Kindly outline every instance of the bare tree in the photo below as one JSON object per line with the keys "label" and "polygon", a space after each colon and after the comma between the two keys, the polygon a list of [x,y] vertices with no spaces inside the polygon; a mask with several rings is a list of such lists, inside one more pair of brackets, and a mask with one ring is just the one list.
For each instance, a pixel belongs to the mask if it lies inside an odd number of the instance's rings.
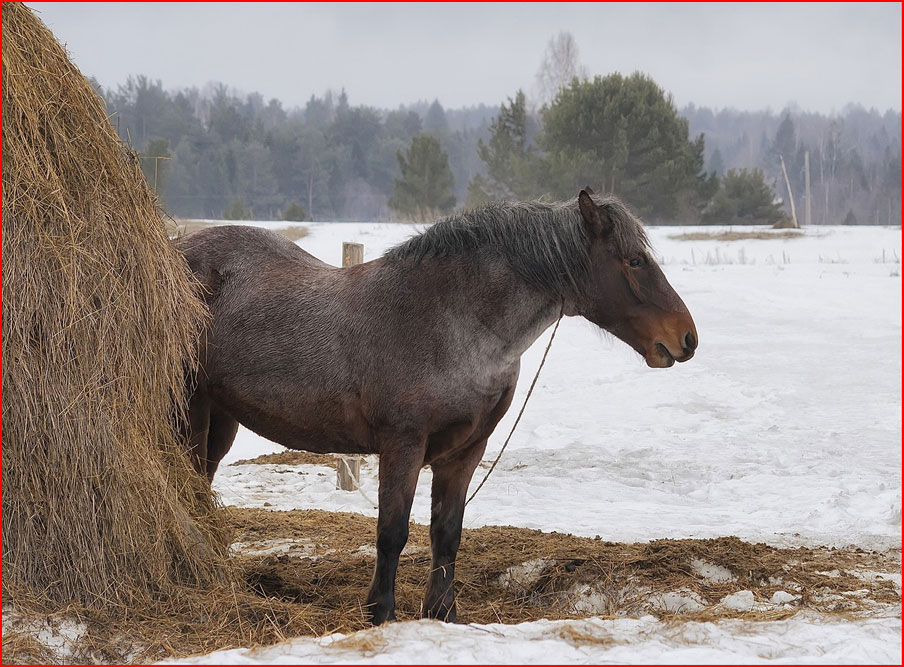
{"label": "bare tree", "polygon": [[587,78],[587,70],[579,61],[579,51],[573,35],[567,31],[562,31],[548,41],[544,56],[536,75],[537,96],[539,104],[551,102],[562,87],[568,85],[575,76],[581,79]]}

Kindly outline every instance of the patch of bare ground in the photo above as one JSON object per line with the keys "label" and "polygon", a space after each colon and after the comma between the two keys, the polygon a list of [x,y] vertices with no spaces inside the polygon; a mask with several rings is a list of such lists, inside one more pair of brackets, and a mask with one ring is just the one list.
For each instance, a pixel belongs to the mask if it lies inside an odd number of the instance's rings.
{"label": "patch of bare ground", "polygon": [[[578,618],[594,615],[613,617],[653,614],[661,618],[774,620],[791,616],[803,607],[826,613],[861,615],[901,603],[900,591],[892,579],[900,570],[900,551],[881,553],[860,549],[780,548],[745,542],[735,537],[700,540],[657,540],[647,543],[627,544],[517,528],[496,526],[464,530],[457,567],[459,620],[479,623]],[[362,606],[374,564],[375,519],[352,514],[297,510],[288,512],[231,508],[227,510],[238,540],[250,550],[287,538],[300,546],[277,555],[236,556],[250,587],[262,594],[327,610],[340,631],[366,628]],[[397,586],[398,618],[417,619],[430,565],[429,527],[412,523],[408,547],[401,557]]]}
{"label": "patch of bare ground", "polygon": [[[166,219],[166,229],[170,238],[177,238],[199,230],[226,224],[242,224],[242,222],[229,223],[213,221],[188,219]],[[294,242],[308,235],[309,231],[308,228],[302,225],[289,225],[285,227],[271,230]]]}
{"label": "patch of bare ground", "polygon": [[287,450],[285,451],[262,455],[251,459],[244,459],[236,461],[229,465],[246,465],[250,464],[271,465],[275,464],[284,465],[302,465],[309,464],[318,465],[335,466],[338,455],[313,453],[304,451]]}
{"label": "patch of bare ground", "polygon": [[673,240],[692,241],[710,240],[723,241],[752,240],[765,240],[799,238],[804,236],[803,232],[799,231],[774,231],[758,230],[756,231],[730,231],[708,232],[693,232],[671,235],[667,237]]}

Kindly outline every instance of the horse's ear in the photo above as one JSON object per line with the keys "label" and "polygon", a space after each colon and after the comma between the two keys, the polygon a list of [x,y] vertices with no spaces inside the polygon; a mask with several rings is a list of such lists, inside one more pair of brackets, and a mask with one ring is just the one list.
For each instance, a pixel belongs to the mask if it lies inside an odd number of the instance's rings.
{"label": "horse's ear", "polygon": [[578,198],[579,208],[585,223],[593,236],[603,236],[608,230],[607,223],[599,207],[595,204],[591,198],[592,191],[586,188],[579,193]]}
{"label": "horse's ear", "polygon": [[594,192],[588,184],[584,189],[587,193],[588,194],[592,196],[595,194]]}

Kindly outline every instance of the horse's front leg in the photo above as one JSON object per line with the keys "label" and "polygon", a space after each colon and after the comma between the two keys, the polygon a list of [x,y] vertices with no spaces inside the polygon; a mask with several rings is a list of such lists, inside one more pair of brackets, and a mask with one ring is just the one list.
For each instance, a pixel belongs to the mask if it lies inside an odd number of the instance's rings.
{"label": "horse's front leg", "polygon": [[433,559],[423,609],[423,616],[452,622],[456,621],[456,611],[454,586],[455,561],[460,542],[464,508],[468,486],[474,471],[486,449],[487,441],[483,440],[471,446],[462,457],[451,461],[437,462],[431,465],[433,472],[431,525],[430,530]]}
{"label": "horse's front leg", "polygon": [[367,601],[368,610],[374,625],[395,619],[395,579],[400,555],[408,539],[410,512],[419,472],[424,460],[426,441],[424,437],[408,435],[387,439],[380,451],[379,472],[379,503],[377,533],[377,555],[374,575]]}

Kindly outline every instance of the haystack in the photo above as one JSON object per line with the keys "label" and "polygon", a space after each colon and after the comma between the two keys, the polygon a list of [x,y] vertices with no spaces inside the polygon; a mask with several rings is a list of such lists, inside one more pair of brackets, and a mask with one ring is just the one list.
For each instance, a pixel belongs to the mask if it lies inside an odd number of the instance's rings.
{"label": "haystack", "polygon": [[185,368],[193,363],[196,336],[206,312],[195,296],[186,262],[170,247],[156,202],[143,179],[136,156],[118,140],[101,101],[48,29],[21,3],[2,3],[3,234],[2,467],[3,602],[38,599],[53,604],[75,603],[88,608],[134,608],[165,599],[178,587],[206,587],[227,577],[225,537],[208,484],[193,472],[173,426],[183,398]]}

